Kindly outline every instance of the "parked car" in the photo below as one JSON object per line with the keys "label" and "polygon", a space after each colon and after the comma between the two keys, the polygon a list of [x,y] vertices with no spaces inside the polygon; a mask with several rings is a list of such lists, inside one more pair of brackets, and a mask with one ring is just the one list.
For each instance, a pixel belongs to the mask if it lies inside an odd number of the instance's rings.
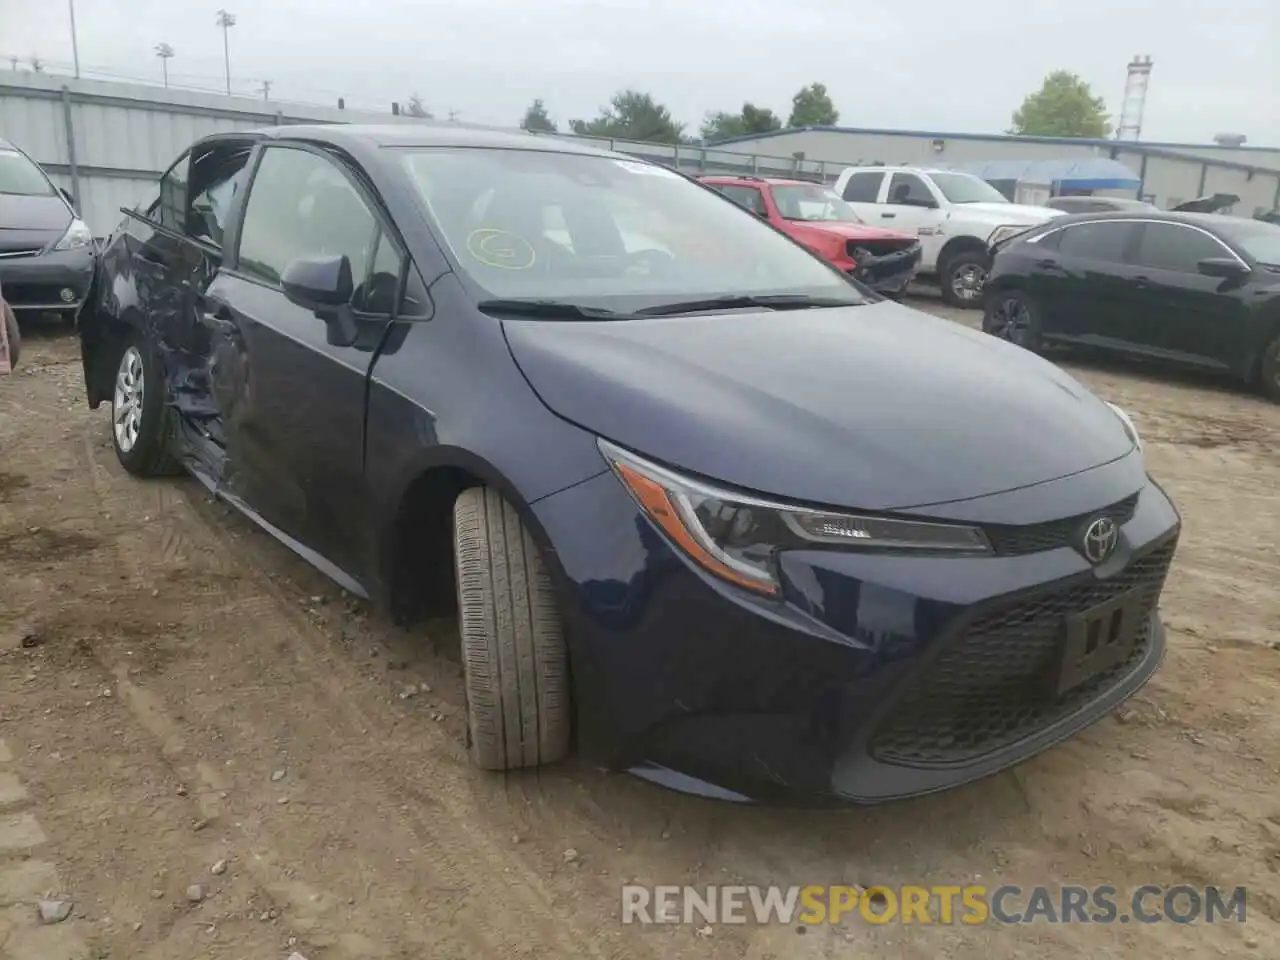
{"label": "parked car", "polygon": [[[1047,361],[972,330],[882,300],[736,206],[669,169],[563,141],[451,127],[329,125],[221,134],[198,142],[162,178],[154,204],[129,213],[102,255],[100,297],[81,325],[89,403],[111,405],[111,435],[122,467],[142,477],[184,469],[349,590],[403,619],[454,608],[459,612],[470,757],[485,770],[552,763],[577,744],[588,758],[682,790],[737,800],[803,795],[870,801],[943,789],[1009,766],[1084,728],[1139,689],[1157,667],[1165,645],[1156,607],[1181,524],[1172,502],[1148,476],[1131,421]],[[625,249],[623,228],[666,248]]]}
{"label": "parked car", "polygon": [[990,264],[990,246],[1023,230],[1063,214],[1061,210],[1013,204],[987,182],[967,173],[906,167],[851,167],[841,172],[834,190],[867,222],[918,235],[922,246],[921,273],[937,275],[943,299],[951,305],[978,308],[982,302],[982,291]]}
{"label": "parked car", "polygon": [[76,216],[71,199],[56,187],[37,163],[12,144],[0,139],[0,281],[4,285],[6,299],[15,312],[57,312],[74,321],[86,298],[94,273],[94,251],[91,230]]}
{"label": "parked car", "polygon": [[1052,198],[1046,202],[1046,206],[1070,214],[1116,211],[1141,212],[1154,211],[1158,209],[1155,205],[1145,201],[1135,199],[1101,196],[1061,196]]}
{"label": "parked car", "polygon": [[810,250],[878,292],[891,296],[902,293],[916,274],[920,263],[921,249],[916,237],[895,231],[867,226],[841,198],[826,186],[805,181],[775,178],[719,176],[703,176],[701,181],[771,224]]}
{"label": "parked car", "polygon": [[1213,214],[1178,214],[1157,212],[1083,215],[1057,221],[1013,239],[999,248],[987,290],[984,330],[1033,350],[1047,344],[1075,344],[1234,374],[1280,402],[1280,227],[1260,221]]}

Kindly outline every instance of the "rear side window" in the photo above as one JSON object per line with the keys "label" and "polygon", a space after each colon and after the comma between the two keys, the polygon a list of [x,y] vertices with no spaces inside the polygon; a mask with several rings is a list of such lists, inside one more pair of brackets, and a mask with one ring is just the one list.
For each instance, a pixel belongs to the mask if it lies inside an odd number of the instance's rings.
{"label": "rear side window", "polygon": [[1121,262],[1132,225],[1126,222],[1097,222],[1068,227],[1063,231],[1057,247],[1060,253],[1085,259],[1106,262]]}
{"label": "rear side window", "polygon": [[346,255],[350,260],[353,279],[358,286],[369,273],[379,233],[377,221],[350,180],[332,160],[309,151],[285,147],[270,147],[265,151],[254,178],[245,209],[239,248],[239,269],[268,283],[277,284],[289,263],[300,257]]}
{"label": "rear side window", "polygon": [[843,198],[847,201],[873,203],[877,201],[884,174],[879,172],[860,172],[852,175],[844,187]]}
{"label": "rear side window", "polygon": [[1148,222],[1142,225],[1142,231],[1134,261],[1138,265],[1155,269],[1194,274],[1198,272],[1198,263],[1201,259],[1232,256],[1229,251],[1215,239],[1193,228],[1176,224]]}
{"label": "rear side window", "polygon": [[758,214],[766,214],[766,209],[761,192],[758,188],[722,184],[714,186],[720,193],[752,212]]}

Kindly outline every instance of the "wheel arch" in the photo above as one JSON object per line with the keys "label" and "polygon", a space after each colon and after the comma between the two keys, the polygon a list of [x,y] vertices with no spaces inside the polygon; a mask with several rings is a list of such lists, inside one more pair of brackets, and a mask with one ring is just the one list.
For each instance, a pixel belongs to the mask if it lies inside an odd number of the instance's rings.
{"label": "wheel arch", "polygon": [[962,253],[977,252],[989,257],[989,251],[985,242],[972,235],[966,234],[950,238],[944,245],[940,251],[937,260],[938,268],[940,272],[945,269],[947,261]]}

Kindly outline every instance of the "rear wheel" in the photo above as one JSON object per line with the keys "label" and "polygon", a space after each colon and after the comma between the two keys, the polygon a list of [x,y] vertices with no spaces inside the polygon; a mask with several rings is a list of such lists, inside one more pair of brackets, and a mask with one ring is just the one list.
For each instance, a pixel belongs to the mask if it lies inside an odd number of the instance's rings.
{"label": "rear wheel", "polygon": [[161,366],[147,338],[137,331],[131,330],[124,341],[113,385],[111,411],[113,445],[118,459],[127,471],[138,476],[162,476],[180,472],[180,465],[169,452],[169,426],[170,414],[167,404],[167,391]]}
{"label": "rear wheel", "polygon": [[1280,404],[1280,336],[1268,345],[1261,357],[1258,374],[1258,385],[1262,394],[1272,401]]}
{"label": "rear wheel", "polygon": [[979,308],[982,303],[984,290],[990,266],[990,259],[985,252],[977,250],[967,250],[948,256],[940,266],[939,275],[942,298],[949,305],[967,308]]}
{"label": "rear wheel", "polygon": [[986,300],[983,322],[984,332],[1034,352],[1041,352],[1041,328],[1039,311],[1031,297],[1022,291],[1009,290],[992,293]]}
{"label": "rear wheel", "polygon": [[471,488],[461,493],[454,504],[454,548],[467,707],[469,752],[473,763],[484,770],[504,770],[552,763],[565,757],[569,748],[571,717],[567,653],[556,598],[542,556],[515,508],[490,488]]}

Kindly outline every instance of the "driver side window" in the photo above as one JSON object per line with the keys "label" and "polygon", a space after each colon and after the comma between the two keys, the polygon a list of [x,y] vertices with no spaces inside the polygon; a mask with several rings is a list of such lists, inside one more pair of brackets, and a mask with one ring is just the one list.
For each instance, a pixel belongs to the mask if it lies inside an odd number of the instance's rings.
{"label": "driver side window", "polygon": [[922,207],[934,205],[935,201],[932,193],[929,188],[920,177],[909,173],[894,173],[890,183],[887,203]]}

